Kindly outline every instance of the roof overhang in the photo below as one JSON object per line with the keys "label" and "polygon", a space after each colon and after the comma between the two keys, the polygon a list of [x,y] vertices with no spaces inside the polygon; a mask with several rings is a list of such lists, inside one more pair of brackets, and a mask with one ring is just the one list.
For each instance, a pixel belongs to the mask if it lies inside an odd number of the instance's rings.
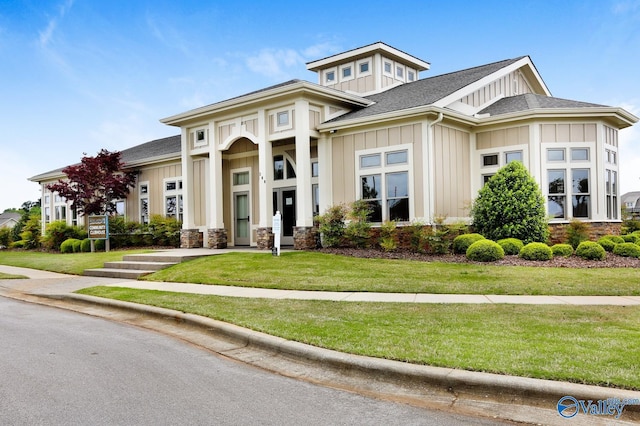
{"label": "roof overhang", "polygon": [[305,81],[300,81],[280,86],[265,90],[252,93],[191,110],[159,120],[165,124],[175,126],[181,126],[190,122],[199,120],[211,115],[224,113],[235,110],[272,102],[280,98],[303,97],[305,96],[319,98],[339,104],[354,107],[362,107],[371,105],[373,102],[358,95],[347,93]]}
{"label": "roof overhang", "polygon": [[375,53],[383,53],[385,56],[403,63],[409,63],[419,71],[427,70],[431,67],[429,63],[390,46],[382,42],[378,42],[369,45],[338,54],[325,58],[307,63],[307,69],[316,72],[321,69],[331,66],[349,59],[368,56]]}

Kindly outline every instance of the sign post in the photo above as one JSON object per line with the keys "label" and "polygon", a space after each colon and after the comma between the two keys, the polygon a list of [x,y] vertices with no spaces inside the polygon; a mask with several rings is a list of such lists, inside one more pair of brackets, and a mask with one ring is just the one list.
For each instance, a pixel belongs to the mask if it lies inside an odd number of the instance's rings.
{"label": "sign post", "polygon": [[105,240],[105,251],[108,252],[110,247],[109,246],[109,238],[108,219],[108,215],[103,215],[99,216],[88,216],[88,237],[91,241],[91,252],[95,252],[95,240],[101,239]]}
{"label": "sign post", "polygon": [[282,219],[281,215],[278,210],[273,217],[272,226],[272,230],[274,234],[274,245],[272,249],[272,254],[275,256],[280,256],[280,243],[281,227]]}

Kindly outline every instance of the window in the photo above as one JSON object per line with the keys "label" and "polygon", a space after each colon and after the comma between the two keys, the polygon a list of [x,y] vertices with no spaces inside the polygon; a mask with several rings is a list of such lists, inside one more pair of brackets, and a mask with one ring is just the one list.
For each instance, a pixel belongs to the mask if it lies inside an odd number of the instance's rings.
{"label": "window", "polygon": [[547,149],[547,161],[551,162],[552,161],[564,162],[565,160],[565,149]]}
{"label": "window", "polygon": [[590,218],[590,201],[589,169],[572,169],[572,194],[573,217],[576,218]]}
{"label": "window", "polygon": [[483,187],[490,179],[490,178],[494,176],[494,174],[486,174],[482,176],[482,181]]}
{"label": "window", "polygon": [[50,215],[51,208],[46,206],[44,210],[45,222],[50,222],[51,220],[51,213]]}
{"label": "window", "polygon": [[565,170],[548,170],[548,213],[553,218],[566,218],[565,211],[566,192],[565,191]]}
{"label": "window", "polygon": [[516,151],[512,152],[506,152],[505,155],[505,163],[507,164],[513,161],[518,161],[523,162],[523,152],[521,151]]}
{"label": "window", "polygon": [[399,79],[403,79],[404,77],[404,68],[400,66],[397,66],[396,71],[396,75]]}
{"label": "window", "polygon": [[407,74],[407,79],[409,82],[413,82],[415,79],[415,73],[412,71],[408,71]]}
{"label": "window", "polygon": [[250,172],[247,171],[243,172],[233,173],[233,184],[234,186],[243,185],[247,185],[250,183],[249,180],[249,173]]}
{"label": "window", "polygon": [[342,77],[343,79],[350,78],[352,74],[351,66],[346,67],[342,68]]}
{"label": "window", "polygon": [[284,111],[282,112],[278,112],[277,115],[277,126],[280,127],[289,125],[289,113],[288,111]]}
{"label": "window", "polygon": [[204,142],[205,140],[205,131],[203,130],[199,130],[197,131],[196,132],[196,142]]}
{"label": "window", "polygon": [[361,168],[372,167],[377,167],[381,165],[381,163],[380,154],[374,154],[370,155],[364,155],[360,156],[360,166]]}
{"label": "window", "polygon": [[141,182],[139,185],[139,194],[140,216],[140,222],[144,224],[149,223],[149,182]]}
{"label": "window", "polygon": [[482,155],[482,163],[483,167],[492,166],[497,166],[498,164],[498,154],[490,154],[486,155]]}
{"label": "window", "polygon": [[369,62],[364,62],[359,64],[359,72],[362,74],[367,73],[369,70]]}
{"label": "window", "polygon": [[386,62],[385,60],[384,65],[384,72],[388,74],[391,74],[392,72],[392,64],[390,62]]}
{"label": "window", "polygon": [[165,190],[168,191],[172,191],[177,190],[177,182],[175,181],[170,181],[165,183]]}
{"label": "window", "polygon": [[296,178],[296,173],[295,168],[291,160],[283,155],[275,155],[274,158],[274,180],[292,179]]}
{"label": "window", "polygon": [[[612,170],[606,169],[605,172],[605,185],[606,201],[607,219],[618,219],[618,205],[617,182],[617,172]],[[633,203],[627,203],[627,207],[633,207]]]}
{"label": "window", "polygon": [[317,184],[312,184],[312,193],[313,215],[316,216],[320,214],[319,201],[319,185]]}
{"label": "window", "polygon": [[173,217],[180,221],[183,221],[183,207],[182,184],[181,178],[173,178],[169,180],[165,180],[164,184],[165,214],[166,217]]}
{"label": "window", "polygon": [[571,151],[571,161],[588,161],[589,159],[589,149],[587,148],[572,148]]}
{"label": "window", "polygon": [[116,210],[115,215],[120,217],[124,217],[125,215],[125,201],[123,200],[119,200],[115,202]]}
{"label": "window", "polygon": [[[382,222],[387,220],[408,221],[410,217],[409,159],[409,149],[400,149],[396,146],[394,150],[377,150],[378,152],[370,153],[364,152],[358,156],[358,164],[360,172],[358,177],[359,193],[360,198],[368,203],[372,211],[369,217],[370,222]],[[384,165],[382,160],[384,157]]]}
{"label": "window", "polygon": [[66,220],[66,206],[62,205],[56,205],[54,209],[55,219],[56,221],[61,220]]}
{"label": "window", "polygon": [[333,71],[329,71],[325,73],[326,77],[326,82],[329,83],[333,83],[335,80],[335,72]]}
{"label": "window", "polygon": [[319,175],[319,165],[317,161],[313,161],[315,162],[312,162],[312,177],[318,177]]}

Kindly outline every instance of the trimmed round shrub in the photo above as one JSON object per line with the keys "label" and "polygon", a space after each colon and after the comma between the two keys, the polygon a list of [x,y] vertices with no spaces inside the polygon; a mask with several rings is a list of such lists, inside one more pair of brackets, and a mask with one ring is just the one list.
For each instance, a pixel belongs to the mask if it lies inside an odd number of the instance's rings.
{"label": "trimmed round shrub", "polygon": [[551,249],[554,257],[558,256],[565,257],[570,257],[574,252],[573,247],[569,244],[556,244],[551,247]]}
{"label": "trimmed round shrub", "polygon": [[69,238],[61,243],[60,247],[60,251],[63,253],[72,253],[76,251],[75,248],[77,245],[81,243],[80,240],[73,238]]}
{"label": "trimmed round shrub", "polygon": [[482,262],[490,262],[499,260],[503,258],[505,254],[503,248],[497,243],[493,241],[484,239],[475,242],[469,246],[466,252],[466,257],[471,260]]}
{"label": "trimmed round shrub", "polygon": [[631,234],[626,234],[628,235],[623,235],[621,236],[625,242],[629,242],[631,243],[638,244],[640,241],[640,237],[639,235]]}
{"label": "trimmed round shrub", "polygon": [[453,249],[454,253],[459,254],[466,254],[468,248],[474,243],[481,240],[486,238],[480,234],[476,233],[471,233],[469,234],[463,234],[456,237],[453,241]]}
{"label": "trimmed round shrub", "polygon": [[547,244],[539,242],[531,242],[524,246],[519,253],[519,257],[528,260],[540,261],[544,261],[552,259],[553,255],[552,249]]}
{"label": "trimmed round shrub", "polygon": [[598,239],[597,243],[601,245],[607,252],[612,252],[616,244],[623,243],[625,242],[623,238],[618,236],[612,235],[607,235]]}
{"label": "trimmed round shrub", "polygon": [[584,259],[591,260],[604,260],[606,256],[606,252],[602,245],[598,243],[589,241],[584,241],[578,245],[575,254],[580,257]]}
{"label": "trimmed round shrub", "polygon": [[613,250],[613,254],[620,256],[626,257],[630,257],[639,258],[640,256],[640,246],[639,246],[632,242],[627,242],[623,243],[616,244]]}
{"label": "trimmed round shrub", "polygon": [[81,241],[81,252],[90,252],[91,250],[91,240],[88,238],[86,238]]}
{"label": "trimmed round shrub", "polygon": [[518,255],[524,244],[522,241],[516,238],[505,238],[507,239],[502,239],[496,242],[503,248],[505,255]]}

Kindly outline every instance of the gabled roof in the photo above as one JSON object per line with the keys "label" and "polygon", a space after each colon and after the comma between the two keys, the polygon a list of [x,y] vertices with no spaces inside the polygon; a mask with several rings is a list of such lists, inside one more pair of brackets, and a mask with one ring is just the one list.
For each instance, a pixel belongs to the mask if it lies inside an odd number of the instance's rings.
{"label": "gabled roof", "polygon": [[525,57],[519,57],[472,68],[419,80],[415,82],[404,84],[381,93],[365,97],[376,104],[348,113],[329,121],[336,122],[372,116],[405,109],[431,105],[443,98],[487,76],[520,60]]}
{"label": "gabled roof", "polygon": [[1,227],[5,224],[11,222],[19,222],[21,218],[21,214],[20,213],[10,212],[3,212],[5,213],[0,213],[0,227]]}
{"label": "gabled roof", "polygon": [[[121,160],[125,165],[125,167],[134,167],[140,163],[147,164],[157,161],[180,157],[181,149],[181,135],[177,135],[150,141],[121,151]],[[63,176],[62,170],[68,166],[64,166],[29,178],[30,181],[39,182],[45,180],[56,179]]]}
{"label": "gabled roof", "polygon": [[509,113],[537,109],[564,109],[606,107],[605,105],[596,104],[546,96],[537,94],[528,93],[520,95],[503,98],[484,109],[478,112],[478,114],[488,114],[492,116]]}

